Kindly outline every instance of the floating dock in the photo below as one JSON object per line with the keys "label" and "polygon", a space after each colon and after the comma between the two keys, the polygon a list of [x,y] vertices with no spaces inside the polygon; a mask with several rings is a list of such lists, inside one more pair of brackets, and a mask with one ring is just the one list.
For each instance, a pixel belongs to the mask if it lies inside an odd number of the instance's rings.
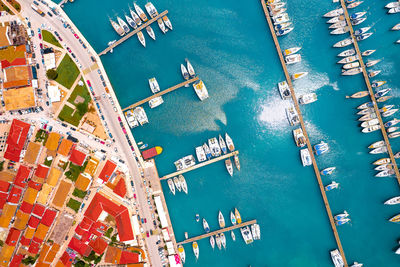
{"label": "floating dock", "polygon": [[294,105],[299,117],[301,127],[304,135],[306,139],[307,147],[311,156],[314,170],[320,190],[326,210],[337,245],[346,267],[348,266],[347,262],[341,242],[339,236],[328,200],[326,194],[324,186],[321,178],[320,171],[317,165],[308,134],[306,130],[302,114],[296,97],[291,78],[287,69],[277,37],[274,28],[272,21],[269,14],[265,0],[260,0],[264,11],[275,46],[283,69],[291,94]]}
{"label": "floating dock", "polygon": [[109,46],[104,50],[98,54],[99,56],[104,55],[114,48],[122,43],[134,35],[135,35],[140,31],[144,29],[151,24],[156,21],[160,18],[168,14],[168,10],[166,10],[164,11],[155,17],[151,19],[144,23],[136,29],[128,33],[124,36],[111,45]]}
{"label": "floating dock", "polygon": [[167,89],[159,92],[153,95],[135,103],[121,110],[123,111],[123,112],[127,110],[132,109],[145,103],[156,97],[161,96],[168,93],[178,89],[196,81],[199,80],[199,77],[194,77],[196,78],[193,78],[181,83]]}
{"label": "floating dock", "polygon": [[193,237],[177,243],[177,245],[185,244],[200,240],[214,235],[229,231],[239,228],[247,226],[254,224],[258,223],[257,222],[256,220],[252,220],[243,223],[234,225],[229,227],[222,228],[218,230],[214,231],[194,237]]}
{"label": "floating dock", "polygon": [[349,26],[350,32],[357,55],[361,66],[363,75],[374,109],[375,112],[379,121],[380,129],[386,145],[391,162],[394,167],[395,174],[399,185],[400,185],[400,174],[389,140],[379,109],[368,75],[366,67],[364,63],[362,55],[359,48],[358,43],[355,37],[353,28],[350,19],[346,5],[344,0],[340,0],[343,9],[347,24]]}
{"label": "floating dock", "polygon": [[160,178],[160,180],[163,180],[168,179],[187,172],[206,166],[213,163],[239,154],[239,151],[233,151],[233,152],[217,157],[200,163],[188,168],[172,173]]}

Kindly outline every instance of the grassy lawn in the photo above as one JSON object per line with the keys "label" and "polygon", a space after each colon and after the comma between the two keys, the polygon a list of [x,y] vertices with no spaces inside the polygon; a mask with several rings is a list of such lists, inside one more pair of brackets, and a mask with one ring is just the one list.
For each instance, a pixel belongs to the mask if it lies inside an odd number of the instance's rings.
{"label": "grassy lawn", "polygon": [[63,121],[67,122],[75,126],[78,126],[80,121],[82,118],[82,116],[80,116],[79,112],[76,111],[72,116],[72,114],[74,111],[75,110],[70,107],[65,105],[61,111],[59,115],[59,119]]}
{"label": "grassy lawn", "polygon": [[83,191],[79,189],[75,188],[72,194],[74,194],[72,195],[82,199],[86,196],[87,192],[85,191]]}
{"label": "grassy lawn", "polygon": [[58,41],[54,35],[50,32],[46,30],[42,30],[42,34],[43,40],[58,47],[62,48],[61,44]]}
{"label": "grassy lawn", "polygon": [[69,179],[74,182],[76,181],[78,177],[81,172],[82,171],[80,166],[75,165],[71,163],[70,162],[69,169],[66,173],[65,171],[65,176]]}
{"label": "grassy lawn", "polygon": [[82,78],[81,81],[83,82],[83,86],[80,86],[77,84],[70,96],[70,97],[67,101],[72,104],[75,105],[76,105],[74,102],[77,96],[82,96],[80,97],[84,98],[84,104],[86,104],[87,106],[91,99],[90,94],[83,80]]}
{"label": "grassy lawn", "polygon": [[45,143],[47,140],[48,135],[46,131],[42,129],[40,129],[36,134],[35,138],[35,142],[41,142]]}
{"label": "grassy lawn", "polygon": [[68,54],[66,54],[62,60],[60,64],[57,69],[58,75],[56,79],[57,82],[69,89],[70,89],[73,84],[78,76],[79,74],[79,70],[75,63],[74,62]]}
{"label": "grassy lawn", "polygon": [[72,209],[76,212],[78,212],[79,209],[81,205],[81,202],[80,202],[76,200],[71,198],[68,202],[67,204],[67,208],[68,207]]}

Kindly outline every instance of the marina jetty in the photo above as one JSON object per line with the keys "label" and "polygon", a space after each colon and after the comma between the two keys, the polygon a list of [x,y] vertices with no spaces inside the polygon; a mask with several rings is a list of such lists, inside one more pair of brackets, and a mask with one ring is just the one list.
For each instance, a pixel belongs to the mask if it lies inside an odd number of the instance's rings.
{"label": "marina jetty", "polygon": [[197,81],[198,79],[199,81],[199,77],[195,77],[193,78],[188,80],[169,88],[152,95],[153,96],[148,97],[129,106],[123,109],[122,111],[126,111],[130,109],[132,109],[145,103],[150,101],[152,99],[163,95],[176,90],[187,85]]}
{"label": "marina jetty", "polygon": [[321,194],[324,204],[337,245],[343,260],[346,267],[348,266],[347,262],[337,229],[335,223],[329,203],[321,177],[320,171],[317,164],[310,141],[308,134],[305,127],[304,121],[293,86],[293,84],[287,68],[277,36],[275,32],[273,24],[268,12],[267,5],[265,0],[260,0],[273,40],[285,75],[291,94],[292,100],[298,115],[302,131],[306,140],[307,147],[309,151],[311,157],[312,163]]}
{"label": "marina jetty", "polygon": [[117,46],[121,44],[125,41],[129,39],[131,37],[135,35],[140,31],[144,29],[151,24],[164,16],[168,14],[168,10],[166,10],[144,23],[136,29],[128,33],[124,36],[112,44],[108,46],[108,47],[98,54],[99,56],[104,55],[112,50]]}
{"label": "marina jetty", "polygon": [[193,237],[177,243],[177,245],[180,245],[190,243],[196,241],[222,233],[236,229],[254,224],[258,223],[257,222],[256,220],[252,220],[250,221],[244,222],[240,224],[238,224],[228,227],[219,229],[208,233]]}
{"label": "marina jetty", "polygon": [[349,15],[346,4],[344,0],[340,0],[341,5],[343,9],[347,24],[350,30],[350,34],[353,41],[354,48],[355,48],[362,71],[366,86],[367,86],[370,97],[373,104],[373,107],[378,120],[382,135],[384,139],[391,162],[394,167],[395,174],[399,185],[400,185],[400,174],[393,152],[392,147],[391,147],[384,123],[382,119],[381,113],[379,110],[374,92],[369,79],[368,73],[365,66],[361,52],[359,48],[357,40],[355,36],[354,31]]}

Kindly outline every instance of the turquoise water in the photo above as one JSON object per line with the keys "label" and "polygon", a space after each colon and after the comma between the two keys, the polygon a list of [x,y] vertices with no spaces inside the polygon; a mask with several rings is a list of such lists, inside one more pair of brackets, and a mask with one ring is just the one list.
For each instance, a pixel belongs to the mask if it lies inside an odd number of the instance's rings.
{"label": "turquoise water", "polygon": [[[187,266],[319,266],[332,266],[329,253],[336,246],[312,167],[303,168],[299,158],[299,150],[294,143],[284,110],[286,103],[280,99],[276,86],[284,77],[261,6],[260,1],[179,1],[161,0],[154,3],[159,11],[167,9],[175,30],[163,35],[156,25],[152,26],[157,36],[156,43],[146,35],[147,47],[143,48],[135,37],[115,49],[114,53],[101,57],[120,102],[123,107],[150,95],[147,79],[155,76],[163,89],[182,82],[179,66],[187,57],[207,86],[211,98],[203,103],[199,101],[191,88],[183,88],[165,96],[163,105],[152,110],[145,106],[151,124],[132,130],[136,139],[152,145],[161,145],[165,152],[156,158],[160,176],[174,171],[173,162],[180,157],[194,153],[194,148],[211,137],[228,132],[239,149],[242,169],[230,178],[222,162],[185,174],[190,194],[169,194],[167,184],[163,184],[177,240],[183,240],[185,230],[192,236],[203,233],[202,226],[193,219],[196,212],[207,219],[212,229],[218,229],[217,214],[220,209],[227,219],[231,208],[238,207],[244,220],[257,219],[261,227],[262,239],[246,247],[238,231],[234,231],[238,241],[233,242],[228,233],[226,251],[212,251],[208,240],[199,241],[200,257],[196,263],[190,245],[186,245]],[[331,151],[317,159],[320,169],[335,165],[338,171],[330,177],[323,177],[325,185],[333,179],[341,184],[341,189],[327,193],[334,214],[347,210],[351,214],[352,223],[338,228],[348,262],[358,261],[368,266],[395,266],[400,263],[400,258],[392,252],[396,249],[400,226],[386,220],[400,211],[399,207],[385,207],[382,202],[400,193],[395,178],[375,178],[371,163],[382,156],[369,155],[366,146],[381,138],[380,133],[361,134],[358,125],[355,107],[368,100],[347,100],[345,96],[365,88],[363,77],[341,77],[336,55],[341,50],[332,48],[333,44],[346,36],[331,36],[322,15],[337,6],[329,1],[291,0],[288,5],[288,11],[295,25],[295,31],[280,39],[281,47],[302,46],[303,62],[289,68],[289,72],[310,71],[309,77],[294,83],[297,94],[315,91],[320,101],[301,107],[313,145],[323,139],[331,145]],[[374,35],[360,44],[361,50],[378,49],[372,58],[384,60],[373,68],[383,70],[378,80],[387,80],[394,97],[389,103],[399,105],[400,74],[396,66],[400,61],[399,46],[393,42],[400,37],[399,33],[388,30],[399,21],[399,15],[387,15],[384,1],[367,0],[354,11],[368,10],[368,19],[361,26],[373,26]],[[65,10],[97,51],[103,50],[109,41],[117,38],[106,17],[126,11],[129,1],[110,1],[78,0],[71,4],[67,4]],[[392,140],[394,152],[400,151],[398,140]],[[143,7],[146,1],[137,1]]]}

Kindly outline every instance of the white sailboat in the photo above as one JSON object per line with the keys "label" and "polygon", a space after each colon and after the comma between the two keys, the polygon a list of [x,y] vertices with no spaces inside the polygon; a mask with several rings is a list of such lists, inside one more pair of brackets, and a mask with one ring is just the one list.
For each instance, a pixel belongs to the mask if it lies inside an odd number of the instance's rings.
{"label": "white sailboat", "polygon": [[233,212],[231,210],[230,214],[230,218],[232,225],[236,225],[237,223],[236,218]]}
{"label": "white sailboat", "polygon": [[231,176],[233,176],[233,168],[232,163],[230,159],[231,158],[226,159],[225,162],[226,168],[228,172],[230,175]]}
{"label": "white sailboat", "polygon": [[210,236],[210,244],[213,249],[214,249],[215,245],[215,241],[214,236]]}
{"label": "white sailboat", "polygon": [[130,8],[129,7],[130,13],[130,14],[132,18],[139,27],[142,23],[141,19],[139,17],[135,12],[136,11],[134,11]]}
{"label": "white sailboat", "polygon": [[206,154],[204,150],[203,146],[199,146],[195,148],[196,152],[196,155],[199,162],[203,162],[203,161],[207,160]]}
{"label": "white sailboat", "polygon": [[156,39],[155,34],[153,30],[150,26],[147,26],[146,29],[147,32],[150,37],[154,40]]}
{"label": "white sailboat", "polygon": [[225,226],[225,220],[223,215],[221,211],[220,210],[218,214],[218,218],[219,226],[222,228],[226,227]]}
{"label": "white sailboat", "polygon": [[135,3],[134,2],[134,7],[136,12],[139,16],[143,22],[146,22],[148,19],[146,15],[142,9]]}
{"label": "white sailboat", "polygon": [[180,184],[182,188],[182,191],[186,194],[188,194],[188,189],[186,181],[183,175],[181,173],[178,177]]}
{"label": "white sailboat", "polygon": [[225,142],[221,135],[219,135],[219,144],[221,149],[224,155],[225,154],[227,153],[227,147]]}
{"label": "white sailboat", "polygon": [[189,74],[186,68],[182,63],[181,65],[181,72],[184,79],[187,80],[189,79]]}
{"label": "white sailboat", "polygon": [[172,192],[174,196],[175,194],[175,186],[173,181],[171,178],[167,180],[168,185],[171,192],[171,194]]}
{"label": "white sailboat", "polygon": [[220,237],[221,243],[224,248],[225,250],[226,248],[226,238],[224,234],[225,233],[220,233]]}
{"label": "white sailboat", "polygon": [[186,59],[188,74],[189,72],[190,78],[196,77],[195,76],[195,72],[193,67],[188,59]]}
{"label": "white sailboat", "polygon": [[231,237],[233,241],[236,241],[236,237],[232,229],[231,233]]}
{"label": "white sailboat", "polygon": [[157,21],[159,27],[161,31],[165,34],[168,30],[165,26],[165,25],[160,17]]}
{"label": "white sailboat", "polygon": [[125,21],[118,16],[117,19],[117,20],[119,24],[123,29],[125,32],[126,33],[128,33],[130,30],[129,26],[127,25]]}
{"label": "white sailboat", "polygon": [[235,148],[233,141],[230,136],[226,133],[225,134],[225,138],[226,144],[229,150],[232,152],[236,149]]}
{"label": "white sailboat", "polygon": [[176,177],[174,177],[173,180],[175,187],[180,193],[182,189],[179,179]]}
{"label": "white sailboat", "polygon": [[192,246],[194,254],[197,260],[199,256],[199,248],[197,242],[195,242],[197,241],[193,242]]}
{"label": "white sailboat", "polygon": [[146,47],[146,43],[145,38],[142,32],[143,31],[139,31],[138,33],[137,31],[137,35],[140,42],[144,47]]}
{"label": "white sailboat", "polygon": [[186,257],[184,249],[182,245],[178,245],[178,253],[180,258],[183,263],[185,263],[185,259]]}
{"label": "white sailboat", "polygon": [[173,30],[172,24],[167,16],[165,16],[162,18],[165,25],[171,30]]}
{"label": "white sailboat", "polygon": [[218,249],[221,250],[222,246],[221,247],[222,243],[221,245],[221,240],[219,235],[218,233],[215,237],[215,239]]}

